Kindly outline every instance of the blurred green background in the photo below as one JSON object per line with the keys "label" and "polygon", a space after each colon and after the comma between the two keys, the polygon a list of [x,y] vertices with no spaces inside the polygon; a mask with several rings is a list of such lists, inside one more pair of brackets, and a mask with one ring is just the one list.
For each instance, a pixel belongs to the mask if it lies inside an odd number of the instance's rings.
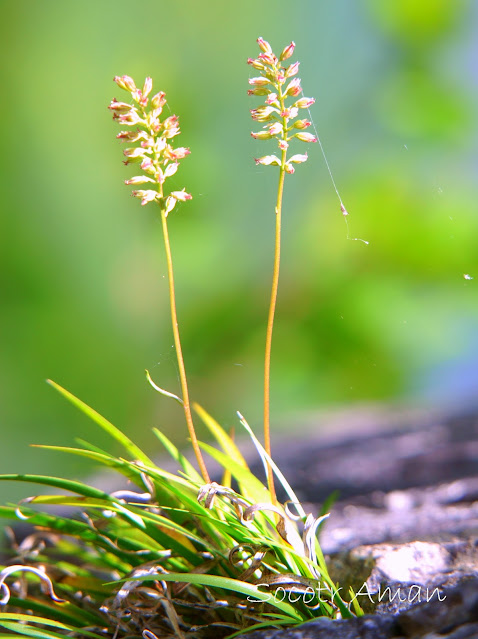
{"label": "blurred green background", "polygon": [[[281,0],[127,1],[1,0],[2,34],[1,275],[1,471],[81,474],[92,471],[76,459],[29,448],[28,443],[71,444],[77,435],[104,446],[108,440],[43,382],[49,376],[97,409],[152,452],[159,448],[149,429],[155,425],[184,444],[186,436],[179,407],[153,392],[144,379],[145,367],[162,387],[180,391],[170,328],[160,225],[152,206],[141,208],[122,181],[135,172],[122,164],[122,146],[115,139],[118,129],[106,107],[112,97],[123,97],[111,78],[128,73],[140,83],[151,74],[155,90],[166,90],[172,112],[179,114],[183,132],[177,143],[192,148],[174,179],[176,189],[185,186],[195,199],[174,211],[170,220],[183,344],[192,394],[226,426],[234,425],[236,408],[260,431],[264,335],[272,262],[276,170],[254,165],[253,158],[273,151],[271,145],[251,139],[250,109],[260,102],[246,95],[248,77],[254,74],[245,59],[258,55],[257,36],[267,38],[277,52],[294,39],[305,94],[317,98],[312,113],[349,215],[350,235],[368,240],[370,245],[347,240],[347,230],[318,145],[310,145],[308,162],[286,181],[282,276],[273,349],[272,416],[275,427],[295,427],[297,416],[320,407],[364,401],[471,402],[478,387],[478,224],[477,191],[478,4],[459,0],[305,0],[294,3]],[[17,486],[0,486],[2,500],[26,493]]]}

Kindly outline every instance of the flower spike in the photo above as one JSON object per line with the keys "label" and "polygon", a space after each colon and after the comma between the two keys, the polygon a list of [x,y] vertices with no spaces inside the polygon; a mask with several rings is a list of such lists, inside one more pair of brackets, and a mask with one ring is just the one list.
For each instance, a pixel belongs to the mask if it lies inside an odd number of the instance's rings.
{"label": "flower spike", "polygon": [[[190,150],[185,147],[172,147],[171,140],[180,133],[179,122],[177,115],[172,115],[163,120],[159,119],[166,102],[165,92],[160,91],[148,99],[154,85],[150,77],[146,78],[142,89],[138,89],[134,81],[130,76],[115,76],[114,80],[119,87],[129,93],[136,105],[114,99],[108,107],[113,113],[113,118],[123,125],[139,128],[120,132],[118,139],[136,145],[124,149],[125,164],[138,163],[145,175],[138,175],[126,180],[125,184],[134,186],[149,183],[155,184],[148,190],[134,190],[131,195],[140,199],[142,205],[155,202],[168,212],[173,209],[177,201],[185,201],[193,197],[183,191],[170,193],[164,193],[164,184],[167,178],[175,174],[179,165],[179,161],[189,154]],[[180,192],[180,196],[174,195]]]}
{"label": "flower spike", "polygon": [[[275,137],[284,157],[279,161],[269,161],[269,156],[256,160],[256,164],[262,164],[279,166],[286,174],[295,172],[291,162],[298,163],[296,159],[288,159],[287,154],[290,140],[295,137],[300,141],[312,143],[317,141],[317,137],[301,131],[311,126],[311,122],[306,119],[297,119],[300,109],[308,109],[314,102],[314,98],[298,97],[302,92],[301,80],[297,75],[299,67],[299,62],[295,62],[285,67],[281,64],[291,57],[295,48],[294,41],[285,47],[279,57],[275,56],[269,43],[262,38],[257,39],[261,52],[257,59],[248,58],[248,64],[260,71],[260,75],[250,78],[248,82],[253,88],[248,90],[248,95],[259,96],[265,96],[265,103],[251,110],[252,119],[257,122],[266,123],[262,131],[251,133],[252,137],[258,140],[268,140]],[[286,104],[287,98],[297,98],[292,104]],[[301,133],[290,134],[293,129],[299,129]]]}

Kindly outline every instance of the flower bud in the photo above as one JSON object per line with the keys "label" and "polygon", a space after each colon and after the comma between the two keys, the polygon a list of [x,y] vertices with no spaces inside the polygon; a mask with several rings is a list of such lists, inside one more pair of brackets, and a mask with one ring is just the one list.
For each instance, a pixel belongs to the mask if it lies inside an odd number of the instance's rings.
{"label": "flower bud", "polygon": [[286,151],[289,147],[288,141],[281,139],[278,141],[278,145],[281,150]]}
{"label": "flower bud", "polygon": [[140,160],[144,159],[146,151],[140,147],[133,148],[128,148],[123,151],[124,155],[128,158],[127,163],[136,162],[140,161]]}
{"label": "flower bud", "polygon": [[180,164],[176,162],[168,164],[165,168],[164,173],[164,179],[173,175],[177,172],[179,165]]}
{"label": "flower bud", "polygon": [[165,93],[161,91],[153,96],[151,99],[151,105],[153,109],[162,109],[162,107],[166,104]]}
{"label": "flower bud", "polygon": [[288,162],[286,162],[285,167],[284,166],[286,173],[291,174],[292,174],[295,172],[295,168]]}
{"label": "flower bud", "polygon": [[293,41],[286,47],[285,47],[281,54],[279,58],[280,61],[283,61],[291,57],[295,48],[295,44]]}
{"label": "flower bud", "polygon": [[145,80],[142,91],[142,94],[143,98],[147,98],[152,89],[152,78],[148,76]]}
{"label": "flower bud", "polygon": [[292,163],[302,163],[306,161],[307,161],[308,157],[307,153],[303,154],[297,154],[290,157],[288,161]]}
{"label": "flower bud", "polygon": [[263,63],[256,59],[248,58],[247,63],[248,64],[252,66],[254,68],[258,70],[264,70],[265,67]]}
{"label": "flower bud", "polygon": [[268,84],[270,84],[270,80],[265,77],[261,76],[258,77],[252,78],[251,77],[248,81],[250,85],[257,86],[265,86]]}
{"label": "flower bud", "polygon": [[132,93],[133,92],[137,90],[136,86],[133,79],[129,76],[125,75],[120,77],[115,75],[114,80],[119,87]]}
{"label": "flower bud", "polygon": [[277,113],[277,109],[270,106],[262,106],[251,110],[251,115],[253,119],[260,122],[264,122],[272,119],[274,113]]}
{"label": "flower bud", "polygon": [[269,133],[273,136],[275,136],[283,133],[283,127],[281,123],[280,122],[276,122],[269,126]]}
{"label": "flower bud", "polygon": [[264,87],[256,87],[258,88],[248,90],[247,93],[249,95],[262,96],[270,94],[270,90]]}
{"label": "flower bud", "polygon": [[308,128],[311,124],[311,122],[310,121],[306,119],[301,119],[303,120],[298,120],[294,122],[293,126],[297,129],[303,129]]}
{"label": "flower bud", "polygon": [[153,179],[146,176],[136,176],[124,181],[126,185],[137,185],[149,182],[154,183]]}
{"label": "flower bud", "polygon": [[135,142],[139,140],[142,134],[145,135],[145,133],[144,132],[136,131],[122,131],[118,134],[117,134],[116,138],[122,141],[124,141]]}
{"label": "flower bud", "polygon": [[285,96],[291,96],[295,97],[301,93],[302,89],[300,85],[300,78],[296,77],[297,78],[293,78],[287,87],[285,91]]}
{"label": "flower bud", "polygon": [[179,201],[184,202],[192,199],[192,195],[188,193],[186,193],[184,188],[180,191],[172,191],[170,195]]}
{"label": "flower bud", "polygon": [[296,133],[293,137],[295,137],[300,140],[304,142],[308,142],[310,143],[317,142],[317,137],[310,133],[306,132],[298,132],[300,133]]}
{"label": "flower bud", "polygon": [[173,149],[168,151],[166,155],[171,159],[173,160],[177,160],[182,159],[191,153],[190,149],[185,147],[179,147],[175,149]]}
{"label": "flower bud", "polygon": [[145,158],[141,164],[141,169],[146,172],[152,174],[155,172],[155,168],[150,158]]}
{"label": "flower bud", "polygon": [[258,58],[259,60],[267,65],[271,66],[275,66],[277,64],[278,60],[276,56],[274,54],[270,53],[261,53]]}
{"label": "flower bud", "polygon": [[257,38],[257,42],[261,50],[265,53],[273,54],[272,53],[272,49],[269,43],[266,41],[261,37]]}
{"label": "flower bud", "polygon": [[131,105],[123,102],[116,101],[118,100],[113,99],[108,107],[108,108],[116,113],[121,114],[128,113],[134,109],[135,108]]}
{"label": "flower bud", "polygon": [[268,131],[261,131],[259,132],[251,132],[251,136],[255,139],[260,140],[267,140],[272,138],[272,134]]}
{"label": "flower bud", "polygon": [[259,164],[268,166],[269,165],[273,165],[280,166],[281,163],[278,157],[274,155],[270,155],[259,158],[255,158],[256,165],[260,165]]}
{"label": "flower bud", "polygon": [[293,76],[297,74],[299,69],[299,62],[296,62],[288,66],[285,72],[285,77],[288,78]]}
{"label": "flower bud", "polygon": [[294,106],[287,108],[283,111],[280,114],[280,116],[285,118],[289,120],[290,119],[294,119],[298,114],[298,109]]}
{"label": "flower bud", "polygon": [[278,97],[276,93],[270,93],[265,101],[267,105],[279,106],[278,99]]}
{"label": "flower bud", "polygon": [[144,124],[144,120],[142,120],[134,108],[132,108],[128,113],[124,113],[118,116],[118,121],[123,124],[130,125],[128,126],[133,126],[137,124]]}
{"label": "flower bud", "polygon": [[309,108],[313,103],[314,105],[315,99],[313,98],[307,98],[305,97],[298,100],[294,103],[294,106],[300,109],[305,109]]}
{"label": "flower bud", "polygon": [[158,195],[158,191],[148,190],[132,190],[132,196],[137,197],[141,199],[141,204],[143,206],[149,202],[154,201]]}
{"label": "flower bud", "polygon": [[169,213],[173,210],[177,202],[176,198],[172,196],[169,196],[166,198],[164,212],[165,217],[167,217]]}

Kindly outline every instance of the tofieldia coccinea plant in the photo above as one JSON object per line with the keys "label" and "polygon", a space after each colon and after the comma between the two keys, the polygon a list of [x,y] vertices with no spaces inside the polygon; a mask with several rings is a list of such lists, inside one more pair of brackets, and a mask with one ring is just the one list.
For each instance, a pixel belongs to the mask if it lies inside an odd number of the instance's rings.
{"label": "tofieldia coccinea plant", "polygon": [[[125,457],[118,457],[82,441],[79,448],[52,447],[67,453],[84,456],[121,474],[130,484],[129,488],[108,493],[82,482],[49,476],[21,474],[2,475],[0,479],[42,484],[61,490],[61,494],[28,497],[16,507],[0,506],[0,517],[26,520],[31,531],[21,542],[10,532],[11,557],[0,573],[0,632],[41,638],[64,636],[103,638],[155,637],[232,637],[256,628],[295,625],[320,616],[339,618],[362,613],[351,590],[346,597],[331,579],[316,534],[327,515],[308,515],[271,457],[269,412],[271,343],[279,277],[282,200],[285,176],[308,157],[304,154],[289,154],[289,145],[295,141],[314,142],[316,137],[305,131],[311,122],[299,118],[300,109],[307,109],[314,100],[302,96],[297,63],[283,65],[293,55],[293,42],[277,58],[267,42],[259,38],[260,55],[248,61],[260,74],[249,80],[251,95],[264,97],[266,103],[251,110],[253,119],[264,127],[252,134],[255,139],[278,141],[279,154],[260,157],[256,163],[279,167],[273,280],[266,334],[264,377],[264,447],[239,412],[239,421],[251,437],[266,470],[267,486],[253,475],[231,436],[200,406],[190,402],[177,318],[172,254],[168,230],[169,214],[181,203],[192,198],[185,190],[170,190],[168,182],[190,150],[172,143],[180,131],[177,115],[162,118],[167,99],[162,91],[151,96],[152,80],[148,77],[140,90],[129,76],[115,77],[116,84],[130,95],[128,101],[113,100],[109,107],[122,130],[116,137],[127,144],[125,165],[136,164],[140,169],[125,184],[146,187],[132,191],[143,205],[154,203],[161,219],[168,272],[171,319],[181,384],[181,395],[164,390],[146,375],[155,390],[181,404],[199,472],[159,430],[154,431],[159,441],[181,469],[175,475],[156,465],[137,445],[100,414],[52,381],[51,385],[124,447]],[[207,427],[220,448],[197,441],[191,408]],[[211,481],[203,457],[204,451],[225,468],[221,483]],[[283,505],[278,501],[274,485],[274,475],[288,499]],[[42,505],[63,507],[59,515],[37,509]]]}

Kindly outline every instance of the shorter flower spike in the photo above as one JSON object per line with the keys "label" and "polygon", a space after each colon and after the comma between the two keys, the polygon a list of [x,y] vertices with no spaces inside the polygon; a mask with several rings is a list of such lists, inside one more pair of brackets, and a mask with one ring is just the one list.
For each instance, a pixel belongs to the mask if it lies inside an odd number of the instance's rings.
{"label": "shorter flower spike", "polygon": [[171,144],[171,140],[180,133],[179,122],[177,115],[171,115],[162,121],[160,117],[166,102],[165,92],[159,91],[149,100],[153,85],[152,79],[147,76],[141,90],[137,88],[135,82],[130,76],[115,76],[114,80],[120,88],[130,93],[135,105],[113,99],[108,108],[114,113],[112,118],[129,127],[138,126],[135,130],[122,131],[116,136],[119,140],[133,144],[138,143],[124,150],[125,164],[139,163],[144,175],[138,175],[125,180],[125,184],[134,186],[148,183],[155,185],[156,189],[132,191],[132,195],[140,199],[142,205],[152,202],[156,202],[169,211],[173,209],[177,201],[186,201],[192,197],[184,191],[175,191],[170,194],[164,193],[164,184],[167,178],[175,174],[179,166],[179,161],[189,154],[190,150],[185,147],[174,148]]}
{"label": "shorter flower spike", "polygon": [[[299,114],[299,109],[306,109],[315,102],[313,98],[297,97],[302,93],[301,80],[296,76],[299,68],[299,62],[295,62],[286,67],[281,64],[291,57],[295,48],[294,41],[285,47],[279,57],[275,56],[269,43],[262,38],[258,38],[258,42],[261,52],[256,59],[248,58],[248,64],[259,71],[260,75],[249,79],[249,83],[253,88],[248,91],[248,95],[259,96],[265,96],[265,103],[250,111],[253,121],[266,123],[262,131],[250,133],[255,140],[267,140],[275,138],[282,155],[281,159],[274,155],[268,155],[255,159],[256,164],[279,166],[284,172],[292,174],[295,170],[293,165],[307,161],[307,154],[296,154],[287,160],[287,154],[290,142],[295,136],[299,141],[312,142],[317,141],[315,136],[301,132],[312,124],[306,119],[296,119]],[[292,104],[288,104],[288,98],[296,99]],[[291,133],[294,129],[300,132]]]}

